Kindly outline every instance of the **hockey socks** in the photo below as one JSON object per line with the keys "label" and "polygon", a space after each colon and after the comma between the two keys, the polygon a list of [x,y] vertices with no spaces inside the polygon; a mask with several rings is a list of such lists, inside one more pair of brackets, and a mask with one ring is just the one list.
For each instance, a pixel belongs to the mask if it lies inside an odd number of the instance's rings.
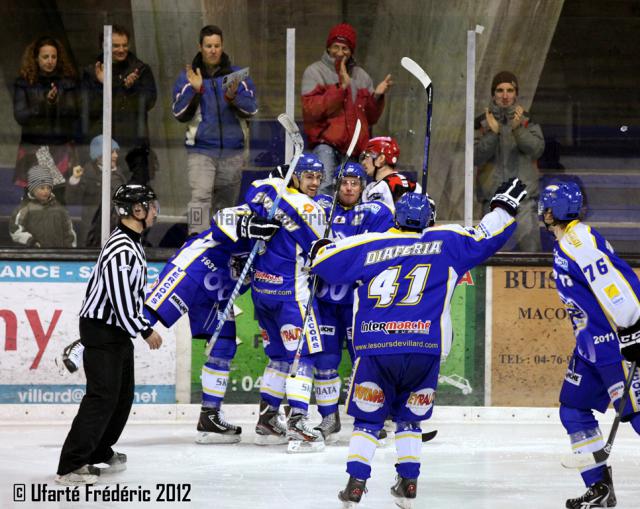
{"label": "hockey socks", "polygon": [[264,371],[260,388],[261,399],[274,409],[278,409],[285,395],[285,387],[289,369],[289,363],[286,361],[280,361],[270,360]]}
{"label": "hockey socks", "polygon": [[354,478],[364,480],[368,479],[371,475],[371,465],[378,443],[378,433],[382,427],[382,423],[376,424],[368,423],[355,419],[354,426],[349,445],[349,450],[347,462],[347,473]]}
{"label": "hockey socks", "polygon": [[228,384],[231,360],[229,359],[213,358],[211,356],[202,368],[201,380],[202,382],[202,403],[204,407],[213,408],[220,408],[225,395]]}
{"label": "hockey socks", "polygon": [[300,360],[300,363],[295,377],[286,377],[286,393],[289,404],[294,410],[298,409],[305,413],[307,412],[310,399],[313,381],[313,366],[304,358]]}
{"label": "hockey socks", "polygon": [[396,429],[395,438],[396,451],[398,457],[396,466],[396,470],[401,477],[408,479],[415,479],[419,477],[420,469],[420,456],[422,441],[422,434],[420,426],[418,422],[399,422]]}
{"label": "hockey socks", "polygon": [[328,369],[324,370],[316,369],[315,374],[314,387],[315,395],[319,413],[323,418],[338,411],[338,404],[340,393],[341,381],[336,369]]}
{"label": "hockey socks", "polygon": [[[597,421],[590,410],[579,409],[561,405],[560,410],[560,418],[563,425],[569,434],[572,450],[574,454],[589,454],[604,448],[604,442],[602,434]],[[581,468],[580,472],[586,487],[591,486],[597,482],[602,480],[605,474],[606,463],[600,463]]]}

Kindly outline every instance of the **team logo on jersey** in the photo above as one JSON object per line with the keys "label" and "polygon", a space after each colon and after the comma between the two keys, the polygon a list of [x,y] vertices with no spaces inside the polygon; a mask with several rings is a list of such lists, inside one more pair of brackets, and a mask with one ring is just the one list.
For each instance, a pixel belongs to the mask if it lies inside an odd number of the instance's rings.
{"label": "team logo on jersey", "polygon": [[292,324],[284,324],[280,329],[280,333],[283,343],[285,347],[288,351],[295,351],[297,348],[299,340],[301,336],[301,328],[296,326]]}
{"label": "team logo on jersey", "polygon": [[352,400],[360,410],[370,413],[379,410],[383,405],[385,401],[385,395],[381,388],[373,382],[367,381],[357,384],[353,387]]}
{"label": "team logo on jersey", "polygon": [[411,393],[408,398],[405,406],[411,410],[415,414],[419,416],[424,416],[432,408],[435,397],[435,391],[431,388],[425,388]]}
{"label": "team logo on jersey", "polygon": [[345,224],[346,222],[346,218],[343,216],[336,216],[334,220],[334,224]]}
{"label": "team logo on jersey", "polygon": [[429,334],[431,324],[431,320],[415,320],[413,321],[398,321],[376,322],[370,321],[361,323],[361,332],[365,333],[372,332],[383,332],[386,334]]}
{"label": "team logo on jersey", "polygon": [[173,293],[169,298],[169,301],[182,315],[187,313],[188,311],[188,307],[186,304],[177,294]]}
{"label": "team logo on jersey", "polygon": [[279,285],[283,284],[283,277],[262,271],[256,270],[253,277],[255,282],[261,282],[271,284],[275,284]]}
{"label": "team logo on jersey", "polygon": [[565,375],[565,381],[566,381],[571,384],[576,386],[580,386],[582,375],[581,375],[570,370],[567,370],[566,374]]}

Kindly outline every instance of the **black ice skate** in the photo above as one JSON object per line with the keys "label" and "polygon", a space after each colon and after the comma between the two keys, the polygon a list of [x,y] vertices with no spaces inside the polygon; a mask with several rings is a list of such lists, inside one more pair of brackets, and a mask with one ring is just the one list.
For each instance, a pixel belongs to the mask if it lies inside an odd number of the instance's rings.
{"label": "black ice skate", "polygon": [[273,445],[286,444],[288,441],[286,434],[287,433],[286,422],[280,416],[277,410],[270,410],[268,405],[265,401],[260,401],[260,414],[258,422],[255,429],[256,434],[255,445]]}
{"label": "black ice skate", "polygon": [[579,509],[600,508],[615,507],[617,503],[613,485],[611,467],[607,467],[603,480],[597,482],[589,488],[583,496],[576,498],[566,500],[566,508],[571,509]]}
{"label": "black ice skate", "polygon": [[411,509],[413,506],[413,501],[416,497],[417,489],[417,479],[409,479],[398,476],[396,484],[390,488],[391,493],[395,498],[395,504],[402,509]]}
{"label": "black ice skate", "polygon": [[113,455],[109,460],[104,462],[109,466],[105,467],[97,467],[93,464],[92,468],[98,468],[101,475],[106,474],[111,474],[124,471],[127,467],[127,458],[126,454],[117,452],[114,451]]}
{"label": "black ice skate", "polygon": [[324,417],[319,425],[314,428],[320,431],[326,444],[332,444],[337,442],[339,437],[339,433],[341,429],[341,425],[339,411],[336,410],[335,412]]}
{"label": "black ice skate", "polygon": [[288,443],[287,453],[319,452],[325,449],[325,443],[322,433],[316,428],[312,427],[306,414],[296,413],[289,417],[287,433]]}
{"label": "black ice skate", "polygon": [[91,465],[85,465],[67,474],[55,476],[55,482],[62,485],[69,486],[92,485],[96,483],[100,475],[100,469]]}
{"label": "black ice skate", "polygon": [[229,423],[225,420],[221,409],[215,408],[208,408],[202,407],[197,427],[198,434],[195,441],[199,444],[234,443],[240,442],[242,429],[238,426]]}
{"label": "black ice skate", "polygon": [[360,501],[364,493],[366,493],[366,480],[360,480],[350,475],[346,488],[338,493],[338,497],[343,503],[343,509],[354,509]]}
{"label": "black ice skate", "polygon": [[62,358],[62,362],[66,368],[71,374],[77,371],[82,364],[82,359],[84,348],[79,339],[64,347]]}

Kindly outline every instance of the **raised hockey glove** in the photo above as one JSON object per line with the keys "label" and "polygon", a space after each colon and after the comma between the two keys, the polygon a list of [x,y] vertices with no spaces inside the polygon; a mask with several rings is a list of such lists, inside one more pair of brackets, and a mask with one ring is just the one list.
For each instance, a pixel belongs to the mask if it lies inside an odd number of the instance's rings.
{"label": "raised hockey glove", "polygon": [[640,319],[635,324],[623,329],[619,329],[618,334],[621,352],[626,361],[640,363]]}
{"label": "raised hockey glove", "polygon": [[284,165],[279,165],[272,169],[269,174],[269,178],[279,178],[284,179],[289,168],[289,164],[282,164]]}
{"label": "raised hockey glove", "polygon": [[269,241],[277,232],[281,225],[279,221],[258,216],[252,215],[240,217],[237,224],[237,233],[238,237],[253,240],[258,240]]}
{"label": "raised hockey glove", "polygon": [[505,210],[511,215],[515,217],[518,211],[519,205],[525,197],[527,193],[525,184],[517,178],[512,178],[502,183],[498,188],[490,203],[491,211],[496,207],[499,207]]}
{"label": "raised hockey glove", "polygon": [[322,238],[315,241],[311,244],[311,248],[309,254],[309,259],[310,265],[317,255],[320,249],[327,245],[332,243],[331,239]]}

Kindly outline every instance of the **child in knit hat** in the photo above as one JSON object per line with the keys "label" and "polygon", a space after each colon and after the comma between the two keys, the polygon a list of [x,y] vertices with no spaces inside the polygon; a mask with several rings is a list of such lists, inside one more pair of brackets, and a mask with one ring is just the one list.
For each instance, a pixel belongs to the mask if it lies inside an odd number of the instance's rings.
{"label": "child in knit hat", "polygon": [[76,237],[68,211],[57,200],[52,192],[53,184],[53,178],[48,168],[36,164],[28,172],[28,191],[27,195],[13,213],[9,225],[10,234],[13,241],[26,247],[61,248],[76,247]]}

